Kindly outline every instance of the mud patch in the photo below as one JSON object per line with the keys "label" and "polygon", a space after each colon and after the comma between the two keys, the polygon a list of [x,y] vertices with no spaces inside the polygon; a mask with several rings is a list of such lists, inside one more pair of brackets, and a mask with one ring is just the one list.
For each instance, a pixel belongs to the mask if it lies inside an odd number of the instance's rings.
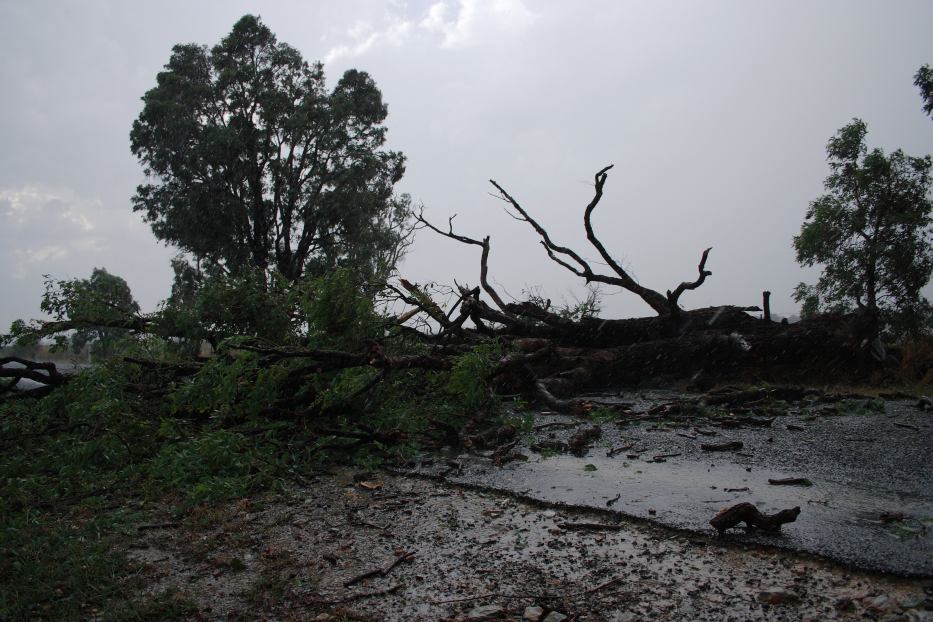
{"label": "mud patch", "polygon": [[630,521],[608,521],[604,514],[525,503],[505,495],[467,490],[441,482],[385,475],[359,483],[350,471],[340,471],[283,496],[245,501],[194,513],[178,525],[143,530],[130,555],[144,564],[149,593],[175,588],[198,604],[203,620],[281,619],[286,620],[419,620],[520,619],[528,607],[540,607],[543,616],[554,611],[577,620],[757,620],[848,619],[860,615],[928,615],[922,608],[931,605],[921,582],[848,571],[825,561],[780,551],[730,545],[715,540]]}

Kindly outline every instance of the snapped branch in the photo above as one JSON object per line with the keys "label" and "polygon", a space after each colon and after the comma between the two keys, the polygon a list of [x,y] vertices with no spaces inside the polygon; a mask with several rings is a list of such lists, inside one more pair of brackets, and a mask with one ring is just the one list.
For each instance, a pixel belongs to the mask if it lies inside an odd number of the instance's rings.
{"label": "snapped branch", "polygon": [[448,231],[444,231],[435,226],[424,217],[423,210],[416,216],[416,220],[424,226],[441,235],[468,245],[476,245],[482,247],[482,252],[480,266],[480,282],[483,289],[503,312],[507,312],[505,303],[488,281],[488,258],[490,250],[490,236],[487,235],[482,241],[462,235],[454,233],[452,224],[456,214],[452,216],[448,219]]}

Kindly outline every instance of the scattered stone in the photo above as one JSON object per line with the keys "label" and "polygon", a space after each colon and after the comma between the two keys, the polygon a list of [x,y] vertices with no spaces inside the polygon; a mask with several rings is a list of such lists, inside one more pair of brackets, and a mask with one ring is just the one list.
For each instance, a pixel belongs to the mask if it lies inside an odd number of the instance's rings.
{"label": "scattered stone", "polygon": [[489,620],[501,619],[505,614],[505,610],[501,607],[497,605],[483,605],[475,608],[469,611],[464,619],[464,622],[479,622]]}
{"label": "scattered stone", "polygon": [[544,615],[544,611],[542,607],[538,606],[529,606],[525,608],[523,614],[522,619],[529,622],[539,622]]}
{"label": "scattered stone", "polygon": [[795,593],[782,589],[772,589],[761,591],[758,595],[758,601],[766,604],[775,605],[796,604],[800,602],[800,597]]}
{"label": "scattered stone", "polygon": [[569,617],[559,612],[553,611],[544,618],[542,622],[564,622]]}

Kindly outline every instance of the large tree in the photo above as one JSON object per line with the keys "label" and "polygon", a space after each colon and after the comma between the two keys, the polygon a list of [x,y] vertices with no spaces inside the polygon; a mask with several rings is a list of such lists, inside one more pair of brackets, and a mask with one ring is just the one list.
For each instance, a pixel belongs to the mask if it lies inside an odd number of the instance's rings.
{"label": "large tree", "polygon": [[861,308],[880,315],[882,322],[895,329],[918,330],[929,320],[930,306],[920,293],[933,274],[933,250],[931,246],[931,157],[910,157],[898,149],[887,156],[881,149],[868,150],[865,143],[867,128],[863,121],[855,119],[828,141],[827,151],[831,172],[823,184],[828,192],[811,203],[799,235],[793,239],[798,262],[808,266],[819,264],[825,266],[816,286],[799,285],[794,295],[807,312]]}
{"label": "large tree", "polygon": [[330,92],[326,88],[322,64],[305,62],[297,50],[276,40],[275,35],[256,16],[246,15],[235,24],[231,33],[212,49],[193,44],[175,46],[169,62],[157,77],[157,86],[144,94],[144,107],[131,131],[131,149],[144,166],[149,182],[139,186],[133,202],[159,239],[179,247],[202,266],[236,276],[247,269],[276,270],[291,281],[310,270],[318,273],[336,265],[352,264],[369,276],[392,267],[405,246],[408,234],[409,198],[392,193],[404,170],[404,155],[383,149],[387,108],[375,83],[364,71],[348,70]]}

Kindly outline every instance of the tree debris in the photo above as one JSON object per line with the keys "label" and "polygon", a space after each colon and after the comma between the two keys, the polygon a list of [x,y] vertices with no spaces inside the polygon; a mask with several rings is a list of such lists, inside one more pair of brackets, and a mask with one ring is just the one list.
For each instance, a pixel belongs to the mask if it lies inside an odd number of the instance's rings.
{"label": "tree debris", "polygon": [[768,515],[761,513],[752,503],[744,502],[721,510],[710,520],[710,524],[721,534],[726,530],[744,521],[748,528],[759,528],[766,531],[775,532],[780,531],[781,525],[785,523],[794,522],[800,513],[800,507],[787,509]]}

